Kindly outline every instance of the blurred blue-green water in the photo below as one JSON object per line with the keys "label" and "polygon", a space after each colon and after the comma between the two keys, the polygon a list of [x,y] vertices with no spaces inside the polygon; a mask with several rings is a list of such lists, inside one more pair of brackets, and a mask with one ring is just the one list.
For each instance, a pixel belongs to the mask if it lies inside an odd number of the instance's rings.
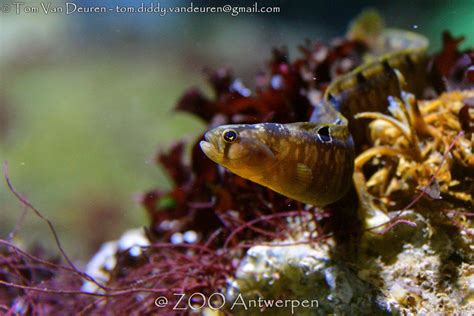
{"label": "blurred blue-green water", "polygon": [[[375,7],[382,13],[390,26],[415,30],[428,36],[434,49],[439,49],[442,30],[451,30],[453,35],[466,35],[465,46],[474,46],[474,1],[396,1],[390,3],[375,1],[317,1],[310,3],[287,1],[258,1],[259,6],[279,6],[280,14],[241,14],[234,16],[227,14],[132,14],[108,12],[103,14],[67,13],[44,14],[40,4],[65,7],[62,1],[26,1],[17,15],[11,1],[1,0],[0,7],[11,6],[12,11],[0,13],[0,158],[9,162],[11,178],[16,187],[54,223],[69,252],[75,256],[85,258],[104,240],[115,238],[127,228],[147,224],[146,214],[134,199],[135,195],[155,186],[166,188],[169,184],[164,173],[153,164],[156,150],[165,150],[175,139],[184,138],[192,142],[202,132],[204,125],[192,116],[171,111],[179,97],[188,87],[198,86],[206,90],[202,73],[203,67],[231,66],[249,87],[257,71],[264,68],[272,47],[287,45],[293,58],[297,53],[296,47],[306,39],[325,40],[344,33],[350,20],[364,8]],[[22,208],[3,183],[0,189],[0,234],[3,238],[10,232],[20,215]],[[29,214],[18,236],[20,242],[50,245],[52,240],[45,224]],[[73,2],[78,6],[90,5],[138,7],[142,1],[97,0]],[[254,1],[192,1],[194,6],[254,4]],[[189,6],[191,1],[153,1],[162,6]],[[26,13],[26,7],[39,7],[39,12]]]}

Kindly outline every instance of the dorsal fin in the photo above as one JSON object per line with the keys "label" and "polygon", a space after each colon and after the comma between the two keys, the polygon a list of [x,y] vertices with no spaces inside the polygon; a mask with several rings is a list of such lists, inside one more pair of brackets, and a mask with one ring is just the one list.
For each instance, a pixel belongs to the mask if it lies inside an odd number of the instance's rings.
{"label": "dorsal fin", "polygon": [[330,124],[339,125],[348,125],[347,119],[340,113],[336,107],[337,99],[328,94],[328,101],[323,101],[319,104],[314,106],[314,109],[309,122]]}
{"label": "dorsal fin", "polygon": [[332,124],[341,124],[343,120],[341,119],[341,115],[336,108],[337,104],[337,99],[332,96],[328,94],[328,101],[325,100],[314,106],[314,109],[309,122],[316,122]]}

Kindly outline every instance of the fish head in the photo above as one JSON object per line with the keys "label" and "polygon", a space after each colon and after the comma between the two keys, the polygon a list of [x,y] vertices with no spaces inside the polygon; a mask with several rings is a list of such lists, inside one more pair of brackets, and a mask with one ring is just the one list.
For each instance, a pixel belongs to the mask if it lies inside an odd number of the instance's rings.
{"label": "fish head", "polygon": [[233,125],[223,125],[206,132],[204,136],[205,140],[200,142],[200,147],[207,157],[217,163],[223,166],[232,172],[242,177],[255,181],[263,175],[275,161],[275,155],[265,138],[266,136],[264,124],[235,124]]}

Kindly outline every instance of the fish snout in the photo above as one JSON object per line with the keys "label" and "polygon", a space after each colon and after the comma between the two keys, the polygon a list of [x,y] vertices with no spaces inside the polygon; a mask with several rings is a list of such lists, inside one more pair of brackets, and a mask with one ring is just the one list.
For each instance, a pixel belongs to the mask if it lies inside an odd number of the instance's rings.
{"label": "fish snout", "polygon": [[212,130],[207,132],[203,135],[205,140],[200,141],[200,146],[203,152],[209,157],[213,156],[221,152],[221,147],[217,138],[214,130]]}

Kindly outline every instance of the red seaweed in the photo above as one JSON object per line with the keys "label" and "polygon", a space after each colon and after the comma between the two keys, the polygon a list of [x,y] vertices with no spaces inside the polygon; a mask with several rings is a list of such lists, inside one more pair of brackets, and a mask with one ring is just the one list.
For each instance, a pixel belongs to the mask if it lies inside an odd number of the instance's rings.
{"label": "red seaweed", "polygon": [[449,90],[462,89],[472,87],[473,81],[472,68],[474,65],[474,52],[471,48],[464,51],[459,51],[459,45],[463,42],[464,37],[455,38],[447,31],[443,33],[443,46],[441,51],[433,56],[431,60],[431,66],[432,81],[434,86],[438,92]]}
{"label": "red seaweed", "polygon": [[[137,258],[125,251],[116,253],[117,263],[105,285],[81,271],[65,253],[52,223],[38,210],[15,190],[5,169],[5,177],[12,193],[49,226],[62,259],[41,250],[34,254],[23,251],[10,241],[0,240],[0,310],[6,313],[59,314],[66,312],[120,313],[164,313],[153,304],[156,297],[165,296],[171,303],[177,300],[172,293],[190,293],[197,290],[207,295],[224,290],[228,277],[232,276],[245,249],[255,244],[284,239],[292,234],[286,222],[288,217],[297,217],[305,228],[311,224],[316,231],[322,232],[321,223],[332,217],[331,212],[317,212],[313,209],[305,210],[304,205],[229,173],[205,157],[198,145],[202,135],[193,145],[189,164],[185,163],[185,144],[179,141],[166,152],[159,152],[155,163],[165,169],[173,184],[172,190],[152,189],[143,194],[140,201],[151,219],[146,233],[151,243]],[[227,68],[206,71],[207,80],[212,87],[213,95],[208,97],[200,89],[193,88],[185,92],[177,104],[176,110],[189,112],[207,123],[209,128],[219,124],[234,123],[278,122],[283,123],[308,120],[313,106],[334,77],[349,71],[361,63],[367,47],[362,43],[340,38],[328,45],[307,41],[300,49],[302,56],[294,61],[290,60],[286,49],[275,49],[266,71],[257,74],[255,87],[251,90]],[[457,47],[461,39],[455,39],[445,32],[443,50],[432,58],[433,82],[447,82],[450,86],[461,85],[466,79],[472,83],[473,51],[459,52]],[[172,243],[172,235],[194,231],[199,238],[193,243]],[[92,282],[100,289],[96,292],[86,292],[80,289],[84,281]],[[413,224],[396,216],[390,223],[389,230],[399,224]],[[446,89],[446,85],[438,86],[439,91]],[[318,233],[318,241],[325,239]],[[317,93],[309,97],[310,92]]]}

